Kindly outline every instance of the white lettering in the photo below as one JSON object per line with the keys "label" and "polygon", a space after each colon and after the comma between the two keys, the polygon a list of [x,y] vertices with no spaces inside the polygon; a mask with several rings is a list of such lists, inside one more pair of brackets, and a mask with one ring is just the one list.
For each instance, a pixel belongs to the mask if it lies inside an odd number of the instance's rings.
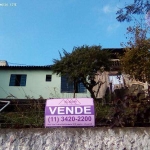
{"label": "white lettering", "polygon": [[71,115],[72,113],[73,115],[74,111],[73,107],[69,108],[70,107],[66,107],[66,114],[69,114],[69,111]]}
{"label": "white lettering", "polygon": [[75,107],[75,114],[81,114],[83,111],[82,107]]}
{"label": "white lettering", "polygon": [[86,106],[82,107],[78,106],[74,107],[75,106],[69,107],[64,107],[66,106],[62,107],[56,107],[52,108],[54,107],[49,107],[49,110],[51,115],[58,114],[58,115],[61,114],[83,114],[81,113],[88,114],[92,114],[91,110],[91,106]]}
{"label": "white lettering", "polygon": [[58,114],[65,114],[64,109],[64,107],[58,107]]}
{"label": "white lettering", "polygon": [[91,114],[91,107],[89,106],[85,106],[84,109],[84,114]]}
{"label": "white lettering", "polygon": [[53,114],[54,114],[57,108],[56,106],[54,109],[53,111],[51,107],[49,107],[50,113]]}

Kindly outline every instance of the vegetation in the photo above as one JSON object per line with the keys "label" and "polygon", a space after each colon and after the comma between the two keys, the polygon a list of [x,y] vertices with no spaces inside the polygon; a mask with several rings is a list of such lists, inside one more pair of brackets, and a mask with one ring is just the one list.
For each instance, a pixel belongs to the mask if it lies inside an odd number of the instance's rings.
{"label": "vegetation", "polygon": [[[96,125],[99,126],[108,126],[113,127],[117,126],[121,127],[138,126],[149,126],[150,124],[150,98],[148,97],[145,98],[145,97],[144,93],[138,93],[138,95],[134,96],[136,95],[133,96],[129,89],[123,88],[121,89],[119,89],[112,94],[114,94],[114,98],[112,101],[112,103],[102,105],[102,103],[96,102],[95,101],[96,119]],[[122,93],[121,95],[119,94]]]}
{"label": "vegetation", "polygon": [[[120,90],[124,90],[123,98],[119,97],[118,96],[116,93],[116,97],[114,103],[114,109],[112,121],[113,121],[112,126],[142,126],[147,124],[149,127],[150,119],[149,121],[150,113],[150,102],[149,97],[146,97],[145,99],[145,93],[139,93],[135,96],[133,96],[129,89],[120,89]],[[126,93],[128,93],[126,96],[125,92]],[[126,90],[127,90],[129,91],[127,92]]]}
{"label": "vegetation", "polygon": [[44,116],[45,100],[39,99],[40,100],[36,100],[32,99],[24,101],[15,99],[16,100],[11,101],[11,103],[8,107],[4,109],[4,111],[0,113],[0,124],[2,128],[23,128],[40,127],[44,127]]}
{"label": "vegetation", "polygon": [[[123,126],[127,127],[128,126],[149,126],[150,124],[150,101],[149,97],[145,98],[142,93],[140,93],[136,96],[132,96],[132,92],[126,95],[126,90],[128,89],[118,89],[120,90],[112,94],[114,94],[114,98],[111,103],[104,103],[100,101],[96,101],[94,102],[95,108],[95,120],[96,126],[108,126],[112,127],[119,126],[123,127]],[[38,100],[31,99],[29,100],[23,101],[19,100],[15,100],[11,101],[11,104],[0,113],[0,128],[43,128],[44,126],[44,116],[45,100],[40,99]],[[121,95],[119,94],[122,93]]]}
{"label": "vegetation", "polygon": [[131,4],[127,4],[124,8],[119,9],[116,14],[117,14],[117,18],[116,19],[121,22],[125,21],[129,22],[133,20],[134,18],[135,20],[135,16],[141,14],[147,13],[150,9],[150,1],[148,0],[133,0],[135,1]]}
{"label": "vegetation", "polygon": [[[147,34],[149,31],[149,27],[145,22],[145,17],[143,17],[143,14],[146,14],[149,10],[150,12],[150,1],[148,0],[133,0],[135,1],[131,4],[127,4],[124,8],[122,8],[118,11],[117,12],[117,20],[121,22],[126,21],[128,21],[129,22],[134,20],[134,26],[129,26],[127,29],[127,35],[130,35],[130,37],[127,43],[121,46],[125,47],[125,52],[121,59],[122,71],[123,72],[130,75],[130,78],[135,78],[133,79],[139,80],[144,82],[147,81],[149,82],[150,78],[150,67],[149,69],[150,63],[150,40],[148,37],[147,39]],[[141,15],[142,13],[142,17],[141,19]],[[144,18],[144,22],[143,20]]]}
{"label": "vegetation", "polygon": [[[122,8],[118,11],[117,12],[117,20],[121,22],[125,21],[129,22],[134,20],[134,26],[130,27],[127,28],[127,35],[130,35],[130,37],[127,43],[128,44],[123,44],[124,50],[125,50],[124,55],[120,58],[122,70],[123,73],[128,74],[130,75],[130,79],[134,79],[138,81],[146,82],[150,83],[150,40],[147,36],[149,31],[149,26],[145,23],[145,19],[142,15],[148,13],[149,10],[150,12],[150,1],[148,0],[134,0],[133,4],[128,4],[123,8]],[[114,103],[114,111],[112,121],[112,126],[142,126],[147,123],[149,127],[150,117],[149,119],[150,113],[150,97],[145,95],[144,91],[142,91],[136,95],[135,96],[132,92],[130,88],[127,94],[122,97],[123,98],[116,97]]]}
{"label": "vegetation", "polygon": [[134,28],[129,27],[128,30],[129,32],[133,34],[133,35],[132,39],[130,39],[125,48],[125,52],[121,59],[122,71],[126,73],[127,74],[129,74],[131,78],[135,78],[137,80],[145,82],[146,81],[150,81],[150,45],[150,39],[147,39],[146,36],[146,31],[138,27]]}
{"label": "vegetation", "polygon": [[[60,74],[63,76],[67,76],[69,80],[74,82],[74,94],[76,89],[75,88],[77,84],[81,82],[86,88],[90,93],[92,98],[95,99],[96,99],[96,97],[94,93],[93,88],[97,83],[95,83],[94,78],[97,71],[100,71],[102,73],[103,71],[108,69],[109,67],[110,62],[109,61],[110,55],[108,51],[106,50],[102,50],[101,46],[82,46],[80,47],[74,47],[72,53],[69,53],[64,50],[63,53],[64,56],[63,57],[60,53],[60,60],[58,59],[54,59],[54,64],[52,67],[52,71],[53,69],[54,73]],[[100,84],[103,84],[103,82],[99,81]]]}

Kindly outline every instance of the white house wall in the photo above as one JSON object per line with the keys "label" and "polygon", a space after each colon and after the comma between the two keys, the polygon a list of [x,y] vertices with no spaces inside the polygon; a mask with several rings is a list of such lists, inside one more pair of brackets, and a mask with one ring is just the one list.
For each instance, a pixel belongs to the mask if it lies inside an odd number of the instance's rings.
{"label": "white house wall", "polygon": [[[52,71],[48,70],[0,70],[0,98],[2,99],[7,98],[11,98],[15,97],[19,99],[33,98],[38,99],[36,98],[43,97],[44,99],[51,98],[71,98],[73,97],[73,93],[61,93],[61,78],[59,75],[53,74],[52,73]],[[10,78],[11,74],[25,74],[27,75],[26,82],[26,86],[9,86]],[[90,96],[89,92],[85,93],[78,93],[77,92],[76,97],[90,97]],[[53,81],[46,82],[46,75],[52,75],[52,80]]]}

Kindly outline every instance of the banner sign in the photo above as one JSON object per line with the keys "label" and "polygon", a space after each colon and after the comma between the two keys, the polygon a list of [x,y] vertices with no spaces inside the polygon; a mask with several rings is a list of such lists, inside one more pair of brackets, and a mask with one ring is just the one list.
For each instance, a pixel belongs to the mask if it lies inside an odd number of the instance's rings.
{"label": "banner sign", "polygon": [[75,98],[69,99],[69,98],[67,99],[49,99],[46,101],[45,110],[45,127],[66,126],[95,126],[95,115],[93,99],[91,98]]}

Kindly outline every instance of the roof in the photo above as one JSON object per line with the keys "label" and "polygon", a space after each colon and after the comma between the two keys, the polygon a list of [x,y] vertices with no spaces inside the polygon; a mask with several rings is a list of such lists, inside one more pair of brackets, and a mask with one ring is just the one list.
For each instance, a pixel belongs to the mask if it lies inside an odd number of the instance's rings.
{"label": "roof", "polygon": [[[0,66],[0,70],[51,70],[52,65],[40,66],[24,66],[26,65],[20,66],[22,65],[16,66],[11,66],[5,65],[7,66]],[[107,51],[111,52],[111,59],[118,59],[118,56],[123,55],[124,51],[124,49],[122,48],[105,48],[102,50],[109,50]],[[113,63],[113,66],[120,66],[118,64],[118,60],[114,65]],[[116,64],[117,62],[117,65]]]}
{"label": "roof", "polygon": [[124,53],[126,51],[122,48],[106,48],[103,50],[109,50],[107,51],[111,52],[111,58],[114,59],[118,59],[120,55],[121,57]]}
{"label": "roof", "polygon": [[51,65],[46,65],[48,66],[0,66],[0,70],[51,70]]}

